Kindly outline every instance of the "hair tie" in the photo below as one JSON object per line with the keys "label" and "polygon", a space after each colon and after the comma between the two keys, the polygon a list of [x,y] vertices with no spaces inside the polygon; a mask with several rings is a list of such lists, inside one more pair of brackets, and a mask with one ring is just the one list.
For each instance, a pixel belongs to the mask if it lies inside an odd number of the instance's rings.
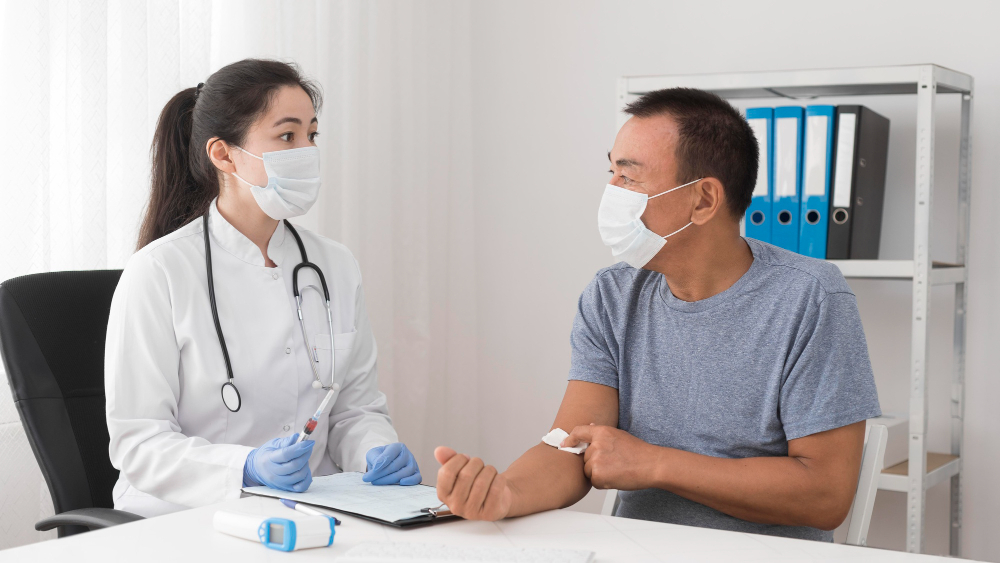
{"label": "hair tie", "polygon": [[197,99],[204,85],[203,81],[196,86],[195,97]]}

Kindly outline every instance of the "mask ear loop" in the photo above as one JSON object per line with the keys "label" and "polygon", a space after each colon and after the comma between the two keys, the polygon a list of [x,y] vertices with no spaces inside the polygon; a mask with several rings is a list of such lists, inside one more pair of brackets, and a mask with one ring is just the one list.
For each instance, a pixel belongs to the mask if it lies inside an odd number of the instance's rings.
{"label": "mask ear loop", "polygon": [[653,196],[648,196],[647,199],[653,199],[688,186],[698,182],[704,179],[703,177],[674,188]]}
{"label": "mask ear loop", "polygon": [[689,227],[693,224],[693,221],[688,223],[688,224],[674,232],[669,234],[662,237],[663,239],[667,239],[672,236],[680,232]]}
{"label": "mask ear loop", "polygon": [[[234,145],[233,147],[248,155],[257,159],[263,161],[263,158],[253,154],[238,146]],[[259,187],[254,184],[249,183],[235,172],[231,173],[239,180],[248,186],[253,187]]]}
{"label": "mask ear loop", "polygon": [[235,148],[246,154],[255,158],[262,161],[265,160],[260,156],[254,155],[254,154],[247,151],[241,147],[234,145],[234,149]]}
{"label": "mask ear loop", "polygon": [[[688,186],[698,182],[704,179],[704,177],[700,178],[682,185],[653,196],[648,196],[647,199],[652,199],[666,194]],[[662,237],[665,240],[691,226],[694,222],[689,222],[688,224],[674,232],[669,234]]]}

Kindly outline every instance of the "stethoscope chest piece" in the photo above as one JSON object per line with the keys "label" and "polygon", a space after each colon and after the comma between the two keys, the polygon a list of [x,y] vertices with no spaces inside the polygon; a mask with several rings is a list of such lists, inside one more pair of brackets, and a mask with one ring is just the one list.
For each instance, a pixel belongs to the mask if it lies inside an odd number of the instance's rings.
{"label": "stethoscope chest piece", "polygon": [[238,390],[234,384],[230,381],[223,384],[221,391],[222,398],[225,405],[231,412],[239,412],[241,405],[241,397]]}

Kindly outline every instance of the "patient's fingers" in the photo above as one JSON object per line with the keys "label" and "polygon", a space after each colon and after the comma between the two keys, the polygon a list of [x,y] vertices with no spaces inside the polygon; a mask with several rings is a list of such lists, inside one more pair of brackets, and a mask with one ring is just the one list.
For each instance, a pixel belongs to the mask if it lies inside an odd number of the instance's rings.
{"label": "patient's fingers", "polygon": [[451,448],[446,446],[440,446],[434,449],[434,455],[437,461],[442,465],[457,454],[457,452]]}
{"label": "patient's fingers", "polygon": [[448,498],[451,495],[460,471],[461,471],[468,462],[469,458],[463,454],[456,454],[443,464],[438,473],[437,485],[436,486],[439,499],[446,503]]}

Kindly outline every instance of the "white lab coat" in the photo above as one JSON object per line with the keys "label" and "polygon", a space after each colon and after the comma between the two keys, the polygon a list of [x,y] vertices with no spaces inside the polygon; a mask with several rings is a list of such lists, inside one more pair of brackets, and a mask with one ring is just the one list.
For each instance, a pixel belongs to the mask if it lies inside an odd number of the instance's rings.
{"label": "white lab coat", "polygon": [[[314,378],[298,321],[292,289],[292,272],[301,257],[294,238],[280,222],[269,243],[268,255],[278,267],[266,268],[260,250],[221,216],[214,201],[209,208],[214,280],[218,311],[242,404],[238,413],[229,412],[222,401],[221,388],[228,377],[211,313],[207,283],[202,218],[198,219],[136,252],[129,260],[113,297],[107,333],[105,365],[106,406],[112,465],[121,471],[113,493],[115,507],[147,517],[240,497],[245,460],[250,451],[271,439],[299,432],[327,392],[311,387]],[[385,396],[377,388],[376,345],[366,315],[358,263],[344,246],[298,227],[310,260],[322,269],[329,287],[333,317],[336,380],[342,387],[312,436],[316,443],[309,463],[313,476],[366,469],[365,455],[369,448],[398,441],[387,412]],[[318,374],[325,385],[329,385],[331,339],[321,293],[302,290],[309,284],[321,289],[318,276],[303,268],[298,275],[307,332],[319,355]]]}

